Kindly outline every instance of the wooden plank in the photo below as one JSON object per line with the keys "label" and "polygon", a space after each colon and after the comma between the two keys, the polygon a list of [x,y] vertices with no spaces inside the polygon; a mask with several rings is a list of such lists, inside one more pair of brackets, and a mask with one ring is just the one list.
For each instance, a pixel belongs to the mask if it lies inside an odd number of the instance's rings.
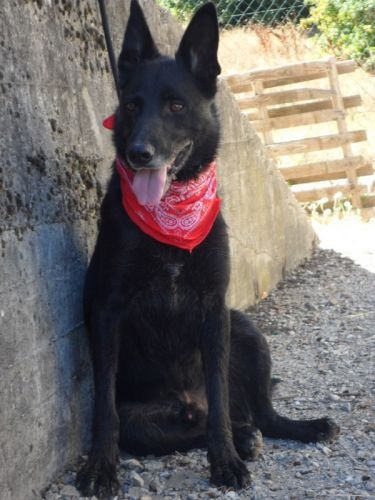
{"label": "wooden plank", "polygon": [[238,74],[226,75],[225,79],[231,88],[232,92],[236,92],[239,84],[250,83],[256,80],[262,80],[284,78],[289,78],[295,76],[306,75],[321,72],[326,72],[329,67],[329,59],[322,59],[320,60],[295,63],[277,66],[270,68],[264,68],[252,70]]}
{"label": "wooden plank", "polygon": [[[352,194],[352,189],[347,185],[339,185],[341,186],[336,186],[324,188],[312,189],[313,190],[293,191],[293,192],[297,200],[302,203],[305,203],[318,200],[326,197],[330,200],[338,191],[348,196]],[[363,186],[357,186],[357,191],[364,192],[366,188]]]}
{"label": "wooden plank", "polygon": [[[310,71],[295,72],[294,74],[287,74],[287,69],[280,75],[278,68],[288,68],[288,65],[271,68],[264,70],[252,70],[241,73],[223,76],[222,79],[226,81],[233,93],[239,93],[252,91],[253,82],[257,79],[263,79],[264,88],[271,88],[296,83],[324,78],[327,74],[329,63],[327,58],[321,67],[313,66]],[[355,61],[350,60],[337,63],[338,74],[341,74],[353,72],[358,66]],[[297,68],[300,63],[297,63]]]}
{"label": "wooden plank", "polygon": [[354,156],[352,157],[327,161],[315,162],[297,166],[289,167],[283,167],[279,169],[286,181],[292,185],[304,183],[315,182],[330,180],[334,180],[346,178],[346,168],[351,167],[356,168],[357,176],[372,175],[374,172],[372,165],[365,160],[363,156]]}
{"label": "wooden plank", "polygon": [[261,120],[256,120],[252,122],[252,125],[255,130],[259,132],[263,132],[271,130],[283,129],[293,127],[303,126],[324,123],[337,120],[337,118],[344,115],[343,111],[336,109],[327,110],[304,113],[282,117],[265,119]]}
{"label": "wooden plank", "polygon": [[[275,118],[283,116],[287,116],[296,114],[303,113],[318,111],[328,109],[332,109],[333,107],[331,99],[327,99],[309,103],[303,103],[295,105],[285,106],[278,108],[269,109],[268,112],[270,118]],[[347,96],[343,98],[344,107],[346,109],[359,106],[363,103],[360,95],[353,95],[351,96]],[[259,119],[258,114],[254,112],[249,112],[243,111],[246,116],[252,121],[253,120]]]}
{"label": "wooden plank", "polygon": [[302,89],[296,89],[269,93],[252,96],[248,96],[236,99],[240,109],[270,105],[284,104],[296,101],[303,101],[328,97],[332,97],[334,92],[329,89],[300,88]]}
{"label": "wooden plank", "polygon": [[330,149],[339,147],[354,142],[366,141],[367,135],[365,130],[358,130],[345,133],[346,134],[335,134],[317,137],[308,138],[277,143],[265,146],[271,155],[275,157],[279,156],[305,153],[313,151]]}
{"label": "wooden plank", "polygon": [[361,197],[362,207],[365,208],[370,208],[375,207],[375,194],[369,194]]}
{"label": "wooden plank", "polygon": [[[342,96],[338,78],[338,74],[336,64],[336,59],[333,57],[329,58],[330,66],[328,76],[331,87],[334,92],[332,99],[334,107],[343,111],[345,110]],[[346,169],[346,174],[350,185],[355,189],[358,182],[355,168],[348,165]],[[337,126],[340,134],[346,134],[348,131],[345,115],[337,119]],[[350,143],[345,143],[341,146],[345,157],[347,158],[353,156],[352,148]],[[352,202],[355,209],[356,208],[361,208],[362,206],[359,194],[354,190]]]}
{"label": "wooden plank", "polygon": [[[275,79],[264,81],[264,88],[272,88],[287,85],[308,81],[325,78],[327,77],[327,71],[322,71],[320,72],[306,75],[302,75],[298,77],[285,78],[279,79]],[[339,74],[346,74],[354,71],[358,68],[358,64],[353,60],[343,61],[337,62],[337,69]]]}

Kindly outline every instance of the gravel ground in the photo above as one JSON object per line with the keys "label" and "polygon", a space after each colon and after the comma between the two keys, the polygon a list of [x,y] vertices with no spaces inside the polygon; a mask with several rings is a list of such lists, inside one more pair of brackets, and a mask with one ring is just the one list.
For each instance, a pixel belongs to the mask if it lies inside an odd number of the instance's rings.
{"label": "gravel ground", "polygon": [[[120,475],[122,490],[117,499],[185,499],[194,500],[199,498],[248,499],[290,499],[313,498],[358,500],[375,497],[375,458],[374,391],[375,275],[334,251],[318,249],[309,261],[290,274],[269,296],[248,313],[267,336],[273,355],[273,375],[281,380],[275,392],[275,405],[281,413],[298,418],[329,415],[341,426],[341,434],[335,442],[319,444],[304,444],[290,441],[265,439],[263,452],[257,460],[248,464],[253,480],[251,488],[240,492],[229,491],[223,492],[211,487],[208,481],[208,468],[205,451],[197,450],[184,454],[178,453],[158,459],[151,457],[136,459],[124,456],[121,460]],[[74,486],[75,471],[70,469],[43,496],[49,500],[80,498]]]}

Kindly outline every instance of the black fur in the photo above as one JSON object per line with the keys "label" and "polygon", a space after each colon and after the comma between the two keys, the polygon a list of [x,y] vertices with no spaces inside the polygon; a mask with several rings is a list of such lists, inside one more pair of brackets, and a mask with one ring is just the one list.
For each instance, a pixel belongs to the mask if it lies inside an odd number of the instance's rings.
{"label": "black fur", "polygon": [[[83,494],[107,497],[117,493],[116,466],[119,446],[135,454],[161,454],[207,445],[212,481],[217,486],[243,488],[249,483],[249,475],[243,459],[256,457],[261,444],[259,430],[267,436],[313,441],[332,438],[338,431],[337,426],[327,418],[309,421],[294,421],[277,415],[271,404],[271,361],[266,340],[245,315],[227,308],[225,298],[229,277],[229,258],[227,230],[220,214],[207,238],[191,252],[159,243],[143,233],[132,223],[122,207],[118,174],[114,171],[102,206],[100,229],[96,246],[87,274],[84,301],[86,322],[92,347],[95,382],[95,408],[92,449],[87,462],[78,475],[78,486]],[[118,66],[121,84],[121,102],[116,114],[114,140],[117,152],[132,168],[157,168],[166,164],[173,165],[169,176],[183,181],[197,176],[216,155],[219,139],[219,125],[214,100],[217,74],[221,71],[217,61],[218,29],[215,9],[209,2],[198,11],[185,32],[175,59],[159,56],[139,5],[133,0]]]}

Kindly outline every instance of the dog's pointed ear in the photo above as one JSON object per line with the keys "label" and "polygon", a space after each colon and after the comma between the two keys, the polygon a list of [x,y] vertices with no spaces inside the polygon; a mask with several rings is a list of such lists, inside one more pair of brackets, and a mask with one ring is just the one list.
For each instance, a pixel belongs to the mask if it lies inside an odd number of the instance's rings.
{"label": "dog's pointed ear", "polygon": [[176,60],[181,60],[198,81],[202,84],[204,89],[210,94],[216,93],[216,80],[221,71],[217,56],[219,37],[219,30],[216,9],[213,3],[207,3],[200,8],[195,14],[189,24],[184,34],[176,54]]}
{"label": "dog's pointed ear", "polygon": [[131,72],[141,61],[158,57],[159,53],[154,42],[142,10],[137,0],[131,0],[130,13],[125,33],[121,52],[118,61],[119,78],[120,88],[123,87]]}

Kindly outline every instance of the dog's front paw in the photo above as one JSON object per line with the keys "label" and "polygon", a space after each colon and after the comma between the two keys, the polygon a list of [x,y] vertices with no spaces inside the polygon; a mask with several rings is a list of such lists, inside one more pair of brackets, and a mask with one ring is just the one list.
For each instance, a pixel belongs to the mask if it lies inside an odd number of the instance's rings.
{"label": "dog's front paw", "polygon": [[244,488],[250,485],[250,474],[244,462],[239,458],[237,454],[233,454],[223,458],[225,459],[211,461],[211,482],[218,487],[238,489]]}
{"label": "dog's front paw", "polygon": [[239,455],[243,460],[247,459],[254,460],[257,458],[261,451],[263,446],[263,441],[261,432],[250,424],[242,424],[236,423],[232,425],[233,438],[235,447]]}
{"label": "dog's front paw", "polygon": [[89,497],[94,496],[98,498],[107,499],[117,495],[119,488],[116,471],[116,465],[112,463],[107,459],[102,457],[90,457],[88,461],[77,474],[76,486],[83,496]]}

